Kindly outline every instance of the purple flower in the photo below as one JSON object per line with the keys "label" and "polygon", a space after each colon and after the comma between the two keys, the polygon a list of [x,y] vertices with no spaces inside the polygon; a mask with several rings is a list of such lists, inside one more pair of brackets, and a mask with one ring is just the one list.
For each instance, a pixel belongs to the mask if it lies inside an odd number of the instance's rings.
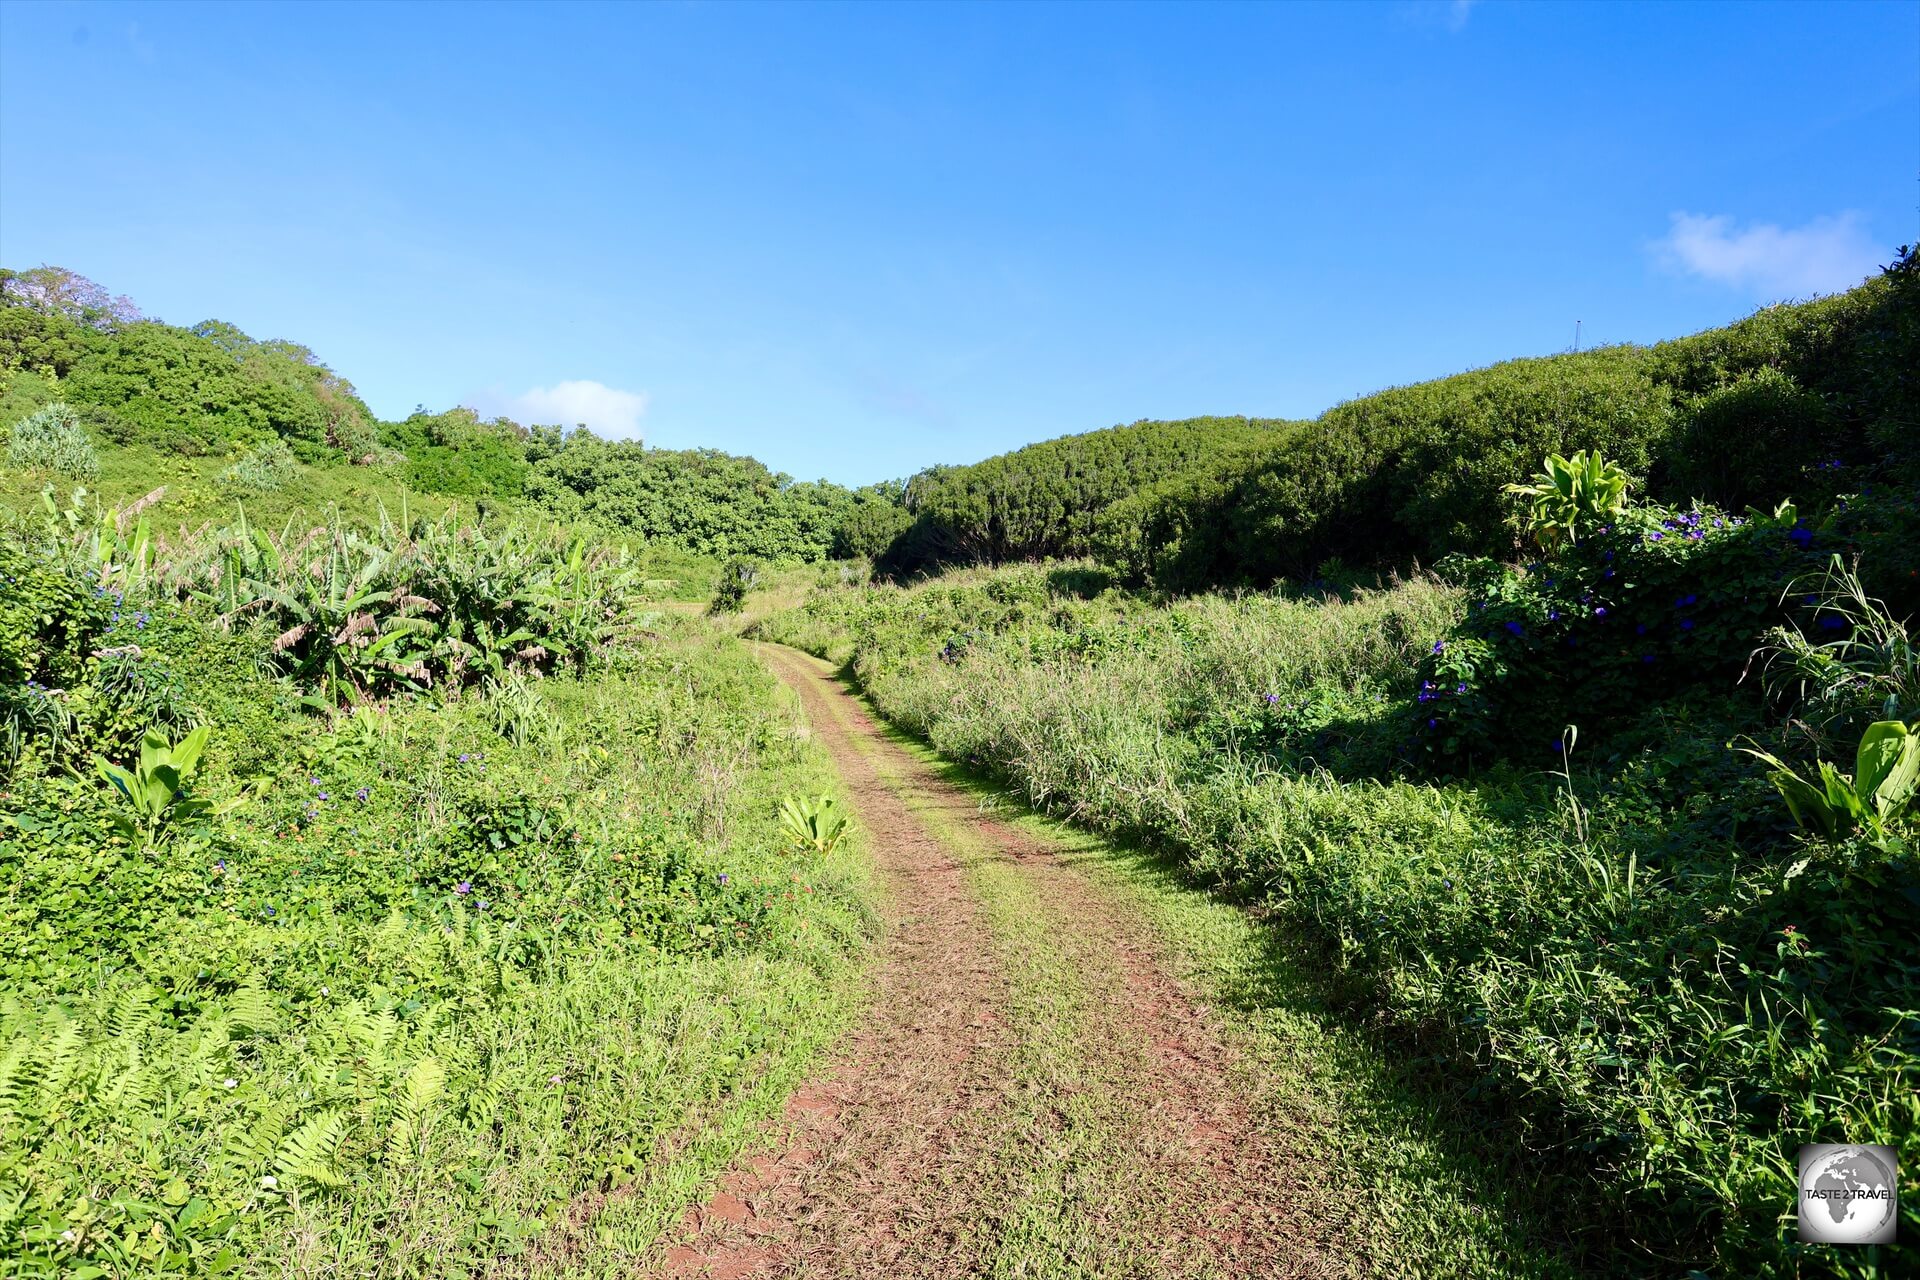
{"label": "purple flower", "polygon": [[717,877],[717,882],[723,885],[729,883],[729,876],[725,873],[720,873]]}
{"label": "purple flower", "polygon": [[1271,692],[1269,692],[1262,695],[1265,702],[1270,705],[1277,704],[1279,701],[1278,695]]}
{"label": "purple flower", "polygon": [[463,753],[458,756],[458,762],[463,763],[469,762],[471,758],[469,754]]}
{"label": "purple flower", "polygon": [[323,802],[329,801],[330,797],[328,793],[323,791],[318,794],[318,799]]}
{"label": "purple flower", "polygon": [[1458,694],[1465,694],[1467,691],[1467,686],[1465,682],[1461,682],[1457,684],[1455,691]]}
{"label": "purple flower", "polygon": [[224,859],[216,861],[213,868],[218,872],[225,872],[226,866]]}
{"label": "purple flower", "polygon": [[1656,662],[1656,655],[1651,653],[1641,655],[1643,664],[1650,664]]}
{"label": "purple flower", "polygon": [[1427,723],[1429,729],[1437,729],[1437,718],[1430,718]]}
{"label": "purple flower", "polygon": [[1608,609],[1604,606],[1597,606],[1594,612],[1595,618],[1605,618],[1608,614]]}
{"label": "purple flower", "polygon": [[1433,654],[1438,655],[1443,653],[1445,648],[1445,642],[1440,640],[1436,640],[1433,645],[1432,650]]}
{"label": "purple flower", "polygon": [[1681,620],[1680,625],[1681,630],[1690,630],[1694,628],[1696,621],[1690,618]]}
{"label": "purple flower", "polygon": [[465,895],[471,892],[471,882],[462,880],[455,887],[455,893],[461,895]]}
{"label": "purple flower", "polygon": [[356,791],[355,795],[356,799],[364,803],[369,800],[370,794],[370,787],[363,786]]}
{"label": "purple flower", "polygon": [[1658,541],[1663,540],[1664,534],[1655,530],[1647,535],[1648,541]]}
{"label": "purple flower", "polygon": [[1690,606],[1696,603],[1698,598],[1696,594],[1690,593],[1679,598],[1676,602],[1675,608],[1682,608]]}
{"label": "purple flower", "polygon": [[1789,539],[1802,549],[1808,547],[1813,539],[1813,533],[1802,524],[1797,524],[1788,534]]}
{"label": "purple flower", "polygon": [[1524,626],[1518,621],[1510,621],[1505,624],[1505,629],[1511,634],[1517,637],[1524,636],[1525,632]]}

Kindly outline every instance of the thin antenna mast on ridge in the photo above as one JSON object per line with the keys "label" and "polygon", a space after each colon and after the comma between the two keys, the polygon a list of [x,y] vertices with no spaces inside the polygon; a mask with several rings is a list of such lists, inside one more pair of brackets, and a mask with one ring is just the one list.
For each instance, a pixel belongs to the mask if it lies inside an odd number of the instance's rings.
{"label": "thin antenna mast on ridge", "polygon": [[1573,352],[1579,353],[1581,342],[1581,327],[1583,322],[1580,320],[1576,320],[1575,338],[1573,346]]}

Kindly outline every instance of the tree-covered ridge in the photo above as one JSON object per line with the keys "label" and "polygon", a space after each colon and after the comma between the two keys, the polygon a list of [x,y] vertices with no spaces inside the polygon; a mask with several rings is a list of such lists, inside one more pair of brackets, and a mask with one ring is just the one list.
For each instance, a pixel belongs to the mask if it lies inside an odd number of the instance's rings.
{"label": "tree-covered ridge", "polygon": [[827,481],[797,482],[755,460],[711,449],[669,450],[577,434],[529,469],[526,491],[532,500],[563,519],[590,523],[612,531],[643,530],[650,537],[717,554],[805,560],[823,559],[832,549],[838,527],[855,502],[851,491]]}
{"label": "tree-covered ridge", "polygon": [[1454,552],[1502,555],[1515,547],[1500,492],[1529,473],[1543,454],[1598,448],[1627,468],[1656,499],[1770,506],[1790,496],[1806,501],[1913,478],[1920,427],[1915,370],[1920,368],[1920,265],[1905,251],[1881,276],[1839,296],[1766,308],[1735,324],[1648,347],[1625,346],[1512,362],[1359,398],[1268,444],[1170,478],[1113,506],[1102,519],[1099,550],[1132,578],[1179,590],[1270,581],[1312,571],[1330,558],[1367,566],[1401,565]]}
{"label": "tree-covered ridge", "polygon": [[90,427],[114,443],[144,442],[187,455],[216,455],[281,438],[306,460],[368,460],[377,443],[373,416],[349,383],[327,367],[306,346],[283,340],[255,340],[229,323],[209,319],[188,330],[146,318],[125,298],[110,298],[99,285],[59,268],[44,267],[22,272],[0,271],[0,384],[11,422],[17,401],[62,399],[84,410]]}
{"label": "tree-covered ridge", "polygon": [[90,443],[150,448],[162,457],[229,458],[220,489],[235,497],[288,487],[295,465],[367,468],[370,476],[409,492],[463,499],[491,512],[519,510],[592,528],[633,542],[709,557],[742,556],[778,561],[879,554],[905,526],[900,484],[854,491],[826,481],[799,482],[752,459],[712,450],[660,450],[635,441],[604,441],[583,428],[483,418],[463,406],[436,413],[420,408],[399,422],[378,422],[350,385],[300,343],[253,339],[231,323],[212,319],[184,329],[146,317],[132,302],[69,270],[43,267],[0,273],[0,424],[9,430],[58,404],[67,436],[58,459],[45,447],[9,449],[10,466],[65,475]]}
{"label": "tree-covered ridge", "polygon": [[1091,549],[1098,516],[1111,505],[1160,480],[1280,438],[1295,424],[1283,420],[1236,417],[1202,417],[1172,422],[1143,421],[1035,444],[969,466],[936,468],[916,475],[906,488],[903,501],[914,520],[885,555],[885,564],[896,572],[960,562],[993,562],[1087,554]]}

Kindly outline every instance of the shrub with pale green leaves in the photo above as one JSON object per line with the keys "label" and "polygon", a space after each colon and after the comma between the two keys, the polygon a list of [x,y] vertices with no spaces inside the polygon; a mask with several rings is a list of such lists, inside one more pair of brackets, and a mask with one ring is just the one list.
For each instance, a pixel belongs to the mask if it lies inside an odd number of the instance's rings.
{"label": "shrub with pale green leaves", "polygon": [[11,431],[7,447],[8,466],[24,470],[45,471],[71,479],[92,479],[98,472],[97,454],[75,411],[63,402],[46,406],[15,424]]}
{"label": "shrub with pale green leaves", "polygon": [[222,472],[219,480],[223,488],[235,493],[254,494],[280,492],[297,476],[297,461],[289,445],[282,439],[276,438],[254,448]]}

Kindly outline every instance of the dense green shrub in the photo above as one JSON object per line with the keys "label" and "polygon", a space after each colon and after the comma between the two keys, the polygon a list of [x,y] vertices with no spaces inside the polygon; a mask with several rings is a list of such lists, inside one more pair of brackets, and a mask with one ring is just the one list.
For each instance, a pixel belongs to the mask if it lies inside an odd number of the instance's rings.
{"label": "dense green shrub", "polygon": [[1798,386],[1789,375],[1776,368],[1766,366],[1701,395],[1684,411],[1682,424],[1666,447],[1667,464],[1655,483],[1663,490],[1738,509],[1747,505],[1778,500],[1779,495],[1796,492],[1804,499],[1812,496],[1807,487],[1808,476],[1822,463],[1833,461],[1835,446],[1833,416],[1823,398]]}
{"label": "dense green shrub", "polygon": [[9,465],[20,469],[44,471],[70,479],[92,479],[98,472],[97,454],[76,413],[62,402],[47,406],[13,424],[8,437],[7,460]]}
{"label": "dense green shrub", "polygon": [[[1712,509],[1641,507],[1622,512],[1611,526],[1546,558],[1513,570],[1486,560],[1456,569],[1475,596],[1460,627],[1436,643],[1422,665],[1417,733],[1422,749],[1452,763],[1508,757],[1552,761],[1568,724],[1592,730],[1634,718],[1647,707],[1688,691],[1732,691],[1761,635],[1788,615],[1790,586],[1826,561],[1830,543],[1790,510],[1778,518],[1731,517]],[[1829,626],[1844,625],[1837,613],[1817,620]]]}
{"label": "dense green shrub", "polygon": [[798,482],[769,470],[758,461],[713,450],[678,451],[648,448],[636,442],[606,442],[578,432],[560,449],[535,464],[526,481],[527,496],[557,518],[588,523],[616,534],[717,556],[739,555],[773,561],[812,561],[826,558],[855,499],[847,489],[824,482]]}
{"label": "dense green shrub", "polygon": [[65,317],[18,305],[0,304],[0,386],[23,373],[47,379],[64,378],[88,351],[92,333],[88,328]]}
{"label": "dense green shrub", "polygon": [[1731,326],[1645,348],[1624,347],[1518,362],[1372,395],[1336,407],[1301,429],[1131,492],[1105,510],[1093,547],[1132,580],[1181,591],[1306,575],[1330,557],[1365,566],[1403,565],[1452,553],[1500,555],[1513,549],[1502,527],[1501,489],[1531,472],[1541,454],[1595,447],[1648,483],[1650,496],[1682,504],[1696,497],[1736,507],[1798,498],[1807,509],[1870,476],[1914,484],[1920,395],[1920,264],[1906,250],[1884,275],[1838,297],[1769,308]]}
{"label": "dense green shrub", "polygon": [[828,553],[832,559],[849,560],[853,559],[878,560],[912,524],[912,517],[902,504],[902,492],[896,486],[875,486],[855,491],[853,503],[846,511],[835,531]]}
{"label": "dense green shrub", "polygon": [[254,447],[220,474],[220,483],[223,488],[238,494],[258,494],[280,492],[298,476],[298,463],[290,447],[282,440],[277,438]]}
{"label": "dense green shrub", "polygon": [[382,427],[384,443],[407,454],[405,474],[408,485],[417,491],[469,497],[516,498],[523,492],[528,471],[525,431],[505,418],[483,423],[470,409],[458,408],[436,415],[417,412],[404,421]]}
{"label": "dense green shrub", "polygon": [[1226,470],[1188,479],[1114,507],[1107,515],[1109,549],[1132,547],[1121,564],[1132,575],[1173,589],[1196,589],[1212,583],[1261,583],[1305,573],[1329,557],[1364,565],[1399,564],[1453,552],[1496,554],[1512,547],[1500,492],[1531,475],[1543,454],[1598,449],[1631,472],[1644,473],[1652,445],[1666,430],[1670,410],[1667,394],[1647,378],[1639,352],[1610,348],[1586,354],[1516,362],[1378,394],[1337,407],[1272,447],[1247,456]]}
{"label": "dense green shrub", "polygon": [[1293,424],[1277,420],[1210,417],[1171,422],[1144,421],[1033,445],[968,466],[934,468],[912,478],[903,499],[913,521],[881,558],[881,569],[897,576],[944,564],[1081,556],[1093,550],[1096,523],[1105,509],[1143,487],[1284,434]]}
{"label": "dense green shrub", "polygon": [[358,458],[370,439],[371,416],[349,386],[316,361],[305,348],[278,342],[256,342],[228,326],[209,322],[192,331],[149,322],[129,326],[90,340],[88,353],[75,364],[66,384],[71,397],[111,410],[144,442],[190,454],[213,454],[235,444],[254,444],[276,435],[308,445],[319,456]]}
{"label": "dense green shrub", "polygon": [[715,593],[708,610],[711,615],[739,613],[744,607],[748,594],[759,579],[759,567],[750,560],[736,557],[727,561],[722,567]]}

